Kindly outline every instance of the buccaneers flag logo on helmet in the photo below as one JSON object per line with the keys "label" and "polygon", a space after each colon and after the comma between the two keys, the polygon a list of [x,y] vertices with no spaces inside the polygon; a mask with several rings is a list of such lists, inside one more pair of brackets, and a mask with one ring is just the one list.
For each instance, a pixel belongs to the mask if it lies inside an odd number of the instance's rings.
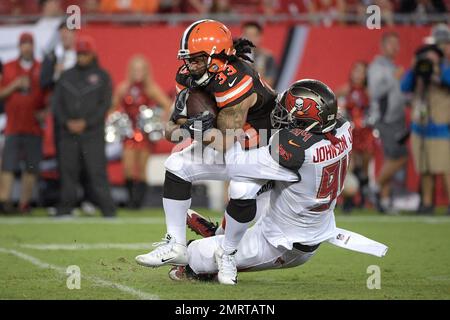
{"label": "buccaneers flag logo on helmet", "polygon": [[322,124],[322,119],[320,116],[321,111],[320,106],[316,101],[310,98],[301,97],[295,96],[289,91],[286,97],[286,103],[287,109],[289,113],[292,118],[303,119],[309,119],[317,121]]}

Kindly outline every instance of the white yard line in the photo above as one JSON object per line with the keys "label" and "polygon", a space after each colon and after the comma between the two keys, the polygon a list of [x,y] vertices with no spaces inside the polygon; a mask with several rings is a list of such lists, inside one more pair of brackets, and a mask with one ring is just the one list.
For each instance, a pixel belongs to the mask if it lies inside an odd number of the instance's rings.
{"label": "white yard line", "polygon": [[[108,281],[97,277],[91,276],[87,276],[82,274],[81,276],[87,280],[104,287],[108,287],[117,289],[123,292],[131,295],[139,299],[146,300],[159,300],[159,297],[156,295],[141,291],[121,284]],[[37,258],[27,254],[11,249],[0,248],[0,253],[11,254],[36,266],[43,269],[50,269],[55,271],[61,274],[66,275],[66,269],[62,267],[50,264],[40,260]]]}
{"label": "white yard line", "polygon": [[[62,219],[47,217],[0,217],[0,225],[45,224],[115,224],[120,225],[127,224],[131,225],[136,224],[165,224],[165,220],[164,217],[142,217],[130,218],[132,217],[122,218],[108,219],[93,217],[95,218],[62,218]],[[445,224],[450,223],[450,217],[448,216],[429,217],[417,216],[344,216],[340,215],[336,217],[337,222],[354,222],[393,223],[415,223],[438,224]],[[214,215],[210,220],[218,221],[223,218]]]}
{"label": "white yard line", "polygon": [[120,225],[125,224],[165,224],[165,220],[164,217],[148,217],[126,218],[101,218],[93,217],[91,218],[77,217],[59,218],[45,217],[0,217],[0,224],[12,225],[31,224],[112,224],[116,224]]}
{"label": "white yard line", "polygon": [[79,250],[112,249],[135,250],[151,250],[151,243],[146,243],[65,243],[37,244],[21,244],[20,247],[29,249],[42,250],[46,251],[51,250]]}

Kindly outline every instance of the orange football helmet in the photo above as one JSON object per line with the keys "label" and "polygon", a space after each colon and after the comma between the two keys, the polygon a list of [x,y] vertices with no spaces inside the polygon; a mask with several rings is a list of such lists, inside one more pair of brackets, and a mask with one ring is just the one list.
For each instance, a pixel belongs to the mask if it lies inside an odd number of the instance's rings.
{"label": "orange football helmet", "polygon": [[178,59],[188,59],[203,53],[208,57],[207,66],[207,71],[215,73],[224,70],[227,62],[212,55],[223,53],[228,56],[229,56],[235,53],[232,36],[230,31],[224,24],[214,20],[205,19],[194,22],[184,32],[180,42],[180,49],[178,52]]}

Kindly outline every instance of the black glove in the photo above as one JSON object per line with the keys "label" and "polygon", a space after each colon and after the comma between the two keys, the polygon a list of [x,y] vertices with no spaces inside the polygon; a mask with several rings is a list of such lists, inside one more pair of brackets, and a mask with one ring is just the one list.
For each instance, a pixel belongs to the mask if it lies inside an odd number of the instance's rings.
{"label": "black glove", "polygon": [[179,119],[183,118],[187,118],[187,108],[186,103],[189,96],[189,90],[190,89],[186,88],[182,90],[177,94],[174,106],[174,110],[171,116],[170,120],[176,123]]}
{"label": "black glove", "polygon": [[[190,118],[182,125],[179,127],[182,129],[188,130],[191,136],[191,138],[194,138],[194,132],[197,131],[205,132],[205,131],[214,127],[215,119],[214,115],[207,111],[204,112],[204,113],[192,118]],[[201,122],[201,126],[197,123],[194,122]]]}

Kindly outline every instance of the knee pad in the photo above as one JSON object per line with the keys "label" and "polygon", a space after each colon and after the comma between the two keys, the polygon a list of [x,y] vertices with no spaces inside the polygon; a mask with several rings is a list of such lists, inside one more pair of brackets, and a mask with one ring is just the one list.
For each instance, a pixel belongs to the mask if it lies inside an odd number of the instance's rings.
{"label": "knee pad", "polygon": [[190,182],[186,181],[174,174],[168,171],[166,171],[164,184],[163,189],[163,197],[168,199],[177,200],[187,200],[191,198],[191,193],[192,185]]}
{"label": "knee pad", "polygon": [[230,199],[226,209],[227,214],[231,217],[237,221],[241,223],[246,223],[251,222],[255,218],[257,206],[256,205],[256,199],[247,199],[243,200],[235,199]]}

